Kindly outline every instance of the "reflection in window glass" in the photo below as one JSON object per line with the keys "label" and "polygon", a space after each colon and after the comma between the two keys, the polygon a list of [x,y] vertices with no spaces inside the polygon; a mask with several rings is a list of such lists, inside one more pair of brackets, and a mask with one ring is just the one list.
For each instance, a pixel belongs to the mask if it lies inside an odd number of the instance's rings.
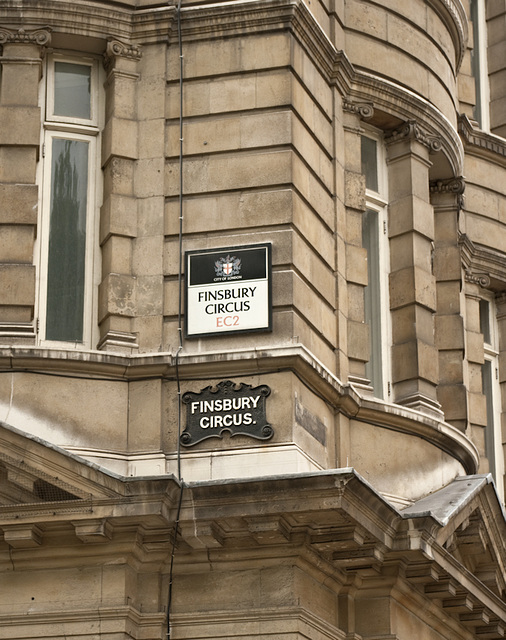
{"label": "reflection in window glass", "polygon": [[83,337],[84,286],[85,268],[86,220],[88,178],[88,142],[55,138],[52,145],[52,165],[49,248],[48,265],[46,339],[65,341],[82,341]]}
{"label": "reflection in window glass", "polygon": [[64,62],[55,62],[54,69],[55,76],[54,87],[54,115],[63,116],[86,119],[91,119],[91,97],[90,93],[91,67],[86,65],[82,65]]}
{"label": "reflection in window glass", "polygon": [[377,144],[376,140],[363,136],[362,135],[361,142],[362,172],[365,176],[366,182],[366,188],[373,191],[378,192],[378,172],[377,149]]}
{"label": "reflection in window glass", "polygon": [[380,261],[379,234],[379,227],[378,212],[367,209],[363,217],[363,232],[362,243],[367,252],[368,284],[364,289],[365,320],[370,329],[371,350],[370,359],[366,364],[366,374],[370,381],[376,397],[383,398],[383,368],[382,349],[381,302]]}

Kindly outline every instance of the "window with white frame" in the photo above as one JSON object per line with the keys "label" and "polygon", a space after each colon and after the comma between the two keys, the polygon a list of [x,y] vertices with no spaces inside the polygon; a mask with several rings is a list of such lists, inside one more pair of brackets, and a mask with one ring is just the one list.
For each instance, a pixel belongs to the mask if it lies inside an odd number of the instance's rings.
{"label": "window with white frame", "polygon": [[502,503],[505,499],[503,479],[504,473],[504,455],[502,443],[501,424],[501,405],[500,394],[498,334],[496,318],[496,309],[493,297],[480,299],[480,330],[483,335],[484,345],[484,363],[482,367],[482,390],[486,400],[487,423],[485,430],[485,454],[489,462],[489,467],[495,481]]}
{"label": "window with white frame", "polygon": [[471,0],[470,8],[471,12],[471,22],[473,37],[473,47],[471,55],[471,60],[472,72],[475,84],[475,105],[473,115],[474,119],[479,123],[480,128],[486,131],[490,131],[490,115],[489,106],[490,96],[488,74],[487,51],[487,35],[486,12],[485,0]]}
{"label": "window with white frame", "polygon": [[390,359],[391,329],[388,288],[389,252],[387,210],[387,183],[385,153],[382,137],[370,131],[361,138],[362,171],[366,181],[366,210],[363,217],[362,232],[362,243],[367,252],[368,283],[364,291],[364,301],[365,319],[370,331],[370,358],[366,365],[366,374],[377,398],[388,399],[390,387]]}
{"label": "window with white frame", "polygon": [[53,53],[47,60],[44,88],[43,157],[41,165],[41,212],[39,244],[38,302],[39,340],[41,344],[55,344],[79,347],[91,347],[96,314],[97,244],[98,211],[101,188],[98,138],[100,133],[102,110],[98,60],[92,57],[63,55]]}

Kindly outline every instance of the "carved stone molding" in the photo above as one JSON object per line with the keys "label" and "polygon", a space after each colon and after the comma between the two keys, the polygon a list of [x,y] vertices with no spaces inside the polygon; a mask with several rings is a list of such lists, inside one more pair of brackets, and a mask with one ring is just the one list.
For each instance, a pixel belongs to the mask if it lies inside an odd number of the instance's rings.
{"label": "carved stone molding", "polygon": [[430,153],[434,153],[439,152],[442,148],[442,141],[439,136],[431,135],[425,130],[414,120],[408,120],[405,124],[398,128],[393,130],[385,139],[387,144],[392,144],[402,140],[415,140],[427,147]]}
{"label": "carved stone molding", "polygon": [[106,50],[104,53],[104,65],[106,69],[109,69],[117,58],[125,58],[134,61],[140,60],[142,54],[140,46],[118,40],[117,39],[109,38],[107,42]]}
{"label": "carved stone molding", "polygon": [[484,288],[488,288],[491,281],[489,275],[485,273],[476,273],[467,268],[465,271],[465,281],[472,284],[477,284]]}
{"label": "carved stone molding", "polygon": [[497,293],[500,292],[506,292],[506,254],[502,251],[474,243],[466,234],[461,234],[458,241],[461,251],[462,262],[465,273],[465,280],[470,283],[479,285],[484,288],[489,288]]}
{"label": "carved stone molding", "polygon": [[454,194],[456,197],[457,205],[460,211],[463,207],[464,203],[465,180],[462,176],[444,180],[438,180],[430,183],[430,194]]}
{"label": "carved stone molding", "polygon": [[0,45],[9,43],[22,44],[34,44],[42,46],[45,46],[49,44],[51,37],[51,29],[47,27],[42,28],[31,31],[27,31],[22,28],[15,30],[0,28]]}
{"label": "carved stone molding", "polygon": [[365,119],[370,119],[374,114],[374,105],[371,103],[356,103],[351,100],[347,98],[343,100],[343,110],[352,113],[359,115],[360,118]]}
{"label": "carved stone molding", "polygon": [[498,137],[475,128],[467,116],[460,115],[458,125],[458,131],[465,144],[466,152],[498,161],[504,166],[506,158],[506,141],[502,138]]}

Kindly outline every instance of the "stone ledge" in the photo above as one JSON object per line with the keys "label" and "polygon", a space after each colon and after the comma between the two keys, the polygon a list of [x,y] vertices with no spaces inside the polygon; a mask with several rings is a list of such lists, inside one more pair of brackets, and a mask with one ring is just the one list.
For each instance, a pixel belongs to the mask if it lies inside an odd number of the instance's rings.
{"label": "stone ledge", "polygon": [[[344,384],[302,345],[256,348],[246,350],[180,354],[178,360],[179,380],[232,378],[237,376],[269,374],[284,371],[291,371],[314,393],[318,395],[344,415],[365,422],[420,437],[448,453],[461,463],[469,474],[476,473],[479,457],[476,448],[464,434],[451,425],[412,409],[361,396],[353,385]],[[126,382],[156,377],[169,381],[176,381],[175,354],[165,353],[146,355],[123,355],[92,351],[81,351],[32,347],[0,347],[0,371],[40,373],[63,376],[76,375],[84,378],[109,379]]]}

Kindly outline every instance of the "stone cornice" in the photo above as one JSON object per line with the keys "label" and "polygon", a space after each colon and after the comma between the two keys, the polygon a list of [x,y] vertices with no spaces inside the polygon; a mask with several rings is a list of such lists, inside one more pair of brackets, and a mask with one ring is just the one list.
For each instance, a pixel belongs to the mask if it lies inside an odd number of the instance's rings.
{"label": "stone cornice", "polygon": [[459,132],[464,142],[466,154],[468,153],[496,163],[506,168],[506,139],[493,135],[474,127],[473,124],[466,115],[460,115],[458,124]]}
{"label": "stone cornice", "polygon": [[468,38],[468,19],[461,1],[459,0],[428,0],[428,4],[440,15],[451,33],[455,48],[456,54],[456,71],[460,68],[466,49]]}
{"label": "stone cornice", "polygon": [[422,127],[427,137],[439,138],[441,143],[441,150],[448,160],[453,174],[458,176],[463,174],[464,154],[462,141],[455,128],[444,115],[427,100],[407,89],[389,80],[375,76],[369,73],[357,70],[354,77],[352,86],[348,99],[356,103],[369,103],[373,105],[375,111],[386,113],[405,123],[413,120]]}
{"label": "stone cornice", "polygon": [[[267,374],[283,371],[292,372],[310,389],[330,405],[348,417],[421,438],[453,456],[463,465],[467,473],[475,473],[478,465],[478,454],[474,446],[460,431],[436,418],[429,417],[407,407],[375,401],[358,393],[353,386],[344,384],[302,345],[269,347],[237,351],[213,352],[192,354],[183,352],[179,357],[178,371],[182,382],[187,385],[189,381],[196,379],[219,379]],[[31,347],[0,348],[0,376],[10,371],[49,374],[63,377],[75,376],[96,380],[114,380],[121,383],[158,377],[169,382],[176,380],[175,357],[171,354],[134,355],[130,356],[99,352],[81,352]]]}
{"label": "stone cornice", "polygon": [[506,253],[475,243],[465,234],[461,234],[459,238],[459,242],[466,281],[473,284],[477,284],[484,288],[490,288],[497,293],[502,292],[506,292]]}

